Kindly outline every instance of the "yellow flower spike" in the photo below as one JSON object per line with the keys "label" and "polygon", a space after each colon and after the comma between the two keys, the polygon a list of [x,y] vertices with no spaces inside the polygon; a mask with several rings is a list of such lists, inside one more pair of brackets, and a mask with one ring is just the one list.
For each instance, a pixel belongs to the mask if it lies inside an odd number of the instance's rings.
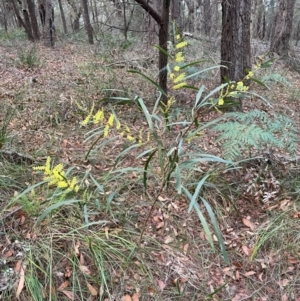
{"label": "yellow flower spike", "polygon": [[170,76],[171,79],[174,79],[175,78],[175,74],[173,73],[171,73]]}
{"label": "yellow flower spike", "polygon": [[99,109],[95,115],[94,114],[93,120],[94,124],[97,124],[103,121],[104,117],[104,112],[102,108],[100,111]]}
{"label": "yellow flower spike", "polygon": [[120,129],[121,127],[121,123],[118,121],[116,121],[116,129]]}
{"label": "yellow flower spike", "polygon": [[60,181],[58,182],[57,183],[57,187],[63,189],[70,187],[69,186],[67,181]]}
{"label": "yellow flower spike", "polygon": [[108,136],[110,126],[107,124],[104,128],[103,132],[103,136],[106,137]]}
{"label": "yellow flower spike", "polygon": [[125,129],[125,131],[129,133],[131,133],[131,132],[128,126],[126,124]]}
{"label": "yellow flower spike", "polygon": [[224,105],[224,99],[222,98],[220,98],[218,102],[219,107],[220,106]]}
{"label": "yellow flower spike", "polygon": [[89,122],[93,114],[94,106],[94,102],[92,106],[92,107],[88,115],[87,116],[81,123],[82,126],[86,126]]}
{"label": "yellow flower spike", "polygon": [[73,191],[75,191],[76,186],[78,186],[77,183],[77,178],[75,177],[74,176],[69,184],[69,189]]}
{"label": "yellow flower spike", "polygon": [[242,81],[238,81],[240,82],[237,82],[236,90],[238,91],[242,91],[244,87],[244,85]]}
{"label": "yellow flower spike", "polygon": [[177,90],[187,85],[185,82],[182,82],[178,84],[174,86],[173,85],[173,89]]}
{"label": "yellow flower spike", "polygon": [[51,165],[50,167],[51,163],[51,158],[52,157],[48,156],[45,164],[44,174],[46,175],[50,175],[51,173]]}
{"label": "yellow flower spike", "polygon": [[180,67],[179,66],[175,66],[174,69],[174,71],[178,72],[180,69]]}
{"label": "yellow flower spike", "polygon": [[114,114],[110,114],[110,115],[109,119],[107,123],[111,128],[113,126],[114,118]]}
{"label": "yellow flower spike", "polygon": [[182,48],[186,46],[187,46],[188,43],[185,41],[178,43],[175,48],[178,49]]}
{"label": "yellow flower spike", "polygon": [[178,52],[177,54],[176,52],[175,58],[175,62],[178,63],[184,61],[184,56],[183,58],[182,52]]}
{"label": "yellow flower spike", "polygon": [[130,135],[127,135],[127,140],[132,141],[134,140],[134,137]]}
{"label": "yellow flower spike", "polygon": [[176,40],[179,40],[180,39],[180,35],[178,33],[175,37]]}
{"label": "yellow flower spike", "polygon": [[180,82],[184,79],[185,75],[185,73],[182,73],[173,80],[174,84],[176,84]]}

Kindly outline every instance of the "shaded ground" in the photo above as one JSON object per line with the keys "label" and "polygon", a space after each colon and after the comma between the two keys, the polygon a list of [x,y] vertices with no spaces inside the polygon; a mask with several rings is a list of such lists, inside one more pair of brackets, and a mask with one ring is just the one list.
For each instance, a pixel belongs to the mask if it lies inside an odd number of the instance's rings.
{"label": "shaded ground", "polygon": [[[0,288],[3,300],[12,300],[16,294],[23,300],[150,300],[299,300],[300,292],[299,271],[300,259],[298,194],[300,182],[297,160],[288,160],[285,154],[275,152],[271,166],[258,164],[246,165],[241,171],[229,172],[216,165],[216,178],[211,180],[218,188],[218,193],[206,188],[204,195],[214,207],[231,261],[229,268],[220,254],[216,236],[215,252],[210,248],[196,213],[187,214],[188,204],[184,196],[179,196],[170,188],[159,193],[161,172],[157,166],[152,166],[149,188],[145,194],[141,175],[136,170],[114,177],[110,174],[117,155],[124,149],[124,139],[118,138],[93,149],[90,156],[85,158],[94,140],[85,140],[94,126],[83,127],[79,124],[86,116],[94,103],[96,109],[113,107],[121,123],[130,125],[137,133],[146,126],[141,113],[133,105],[114,106],[117,97],[132,98],[137,94],[148,103],[154,102],[158,94],[150,83],[125,70],[135,68],[153,76],[155,65],[143,62],[155,62],[155,55],[147,50],[143,52],[121,51],[104,58],[84,45],[62,44],[53,51],[38,45],[39,67],[27,68],[22,64],[16,65],[20,57],[19,47],[0,46],[0,93],[1,107],[0,120],[4,119],[5,110],[15,110],[15,115],[9,126],[9,138],[2,149],[0,193],[1,213],[0,263],[1,269]],[[32,166],[43,165],[48,155],[56,164],[63,163],[66,168],[73,167],[72,173],[82,180],[80,196],[85,202],[84,207],[62,205],[58,210],[50,214],[36,227],[36,221],[53,200],[53,189],[41,185],[13,203],[13,196],[41,180],[40,174],[32,171]],[[279,74],[292,85],[270,82],[270,90],[255,86],[255,91],[273,100],[274,109],[254,98],[245,102],[245,111],[255,107],[270,111],[285,112],[299,125],[298,90],[299,74],[291,71],[280,61],[276,61],[272,68],[262,75]],[[142,150],[132,150],[119,160],[116,168],[143,167],[146,159],[136,157]],[[188,92],[178,92],[179,108],[174,110],[178,119],[185,119],[195,96]],[[209,153],[223,155],[212,133],[198,140],[197,145]],[[266,189],[261,193],[276,191],[276,195],[265,204],[254,194],[261,189]],[[186,182],[198,182],[202,177],[201,173],[187,174]],[[171,145],[179,132],[179,128],[164,136]],[[252,183],[258,174],[264,174],[263,188]],[[220,113],[211,112],[201,118],[208,121]],[[214,87],[214,83],[207,78],[202,80],[208,88]],[[147,219],[149,211],[158,192],[159,198]],[[102,192],[89,176],[105,187]],[[89,228],[84,227],[88,217]],[[113,191],[118,193],[110,200]]]}

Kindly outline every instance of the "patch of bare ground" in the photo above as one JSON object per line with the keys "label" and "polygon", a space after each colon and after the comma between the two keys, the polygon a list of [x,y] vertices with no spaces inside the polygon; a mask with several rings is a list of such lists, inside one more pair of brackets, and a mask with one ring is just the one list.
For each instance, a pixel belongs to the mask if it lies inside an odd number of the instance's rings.
{"label": "patch of bare ground", "polygon": [[[38,44],[36,48],[42,64],[35,68],[16,67],[19,48],[0,47],[0,81],[1,121],[7,108],[16,112],[9,125],[9,138],[3,147],[0,166],[2,170],[0,198],[2,211],[0,219],[1,234],[0,239],[0,291],[2,300],[13,300],[17,294],[20,300],[224,300],[240,301],[299,300],[300,292],[299,272],[300,258],[298,193],[300,180],[297,160],[275,152],[271,157],[271,164],[260,161],[242,164],[239,170],[228,171],[221,166],[204,165],[196,172],[186,175],[186,183],[198,183],[203,176],[201,170],[215,169],[211,182],[217,189],[204,188],[203,195],[213,207],[219,223],[231,264],[227,266],[220,252],[217,237],[213,236],[216,250],[211,249],[197,214],[188,212],[187,198],[177,195],[171,186],[160,191],[162,169],[153,163],[146,193],[143,184],[143,173],[138,172],[136,168],[144,168],[146,159],[142,156],[136,157],[143,151],[135,148],[116,159],[124,149],[124,139],[113,132],[107,139],[108,143],[92,145],[97,137],[89,139],[95,126],[82,127],[81,123],[94,105],[94,111],[103,108],[108,113],[113,108],[122,125],[127,124],[137,133],[148,127],[143,115],[133,104],[135,95],[139,95],[149,104],[153,104],[158,95],[154,87],[140,77],[126,71],[135,68],[155,78],[155,53],[115,51],[105,58],[84,45],[62,44],[53,51]],[[284,112],[299,126],[299,74],[292,72],[280,61],[275,61],[272,68],[261,72],[261,77],[277,73],[291,83],[269,81],[269,90],[253,84],[253,91],[273,101],[269,105],[253,97],[244,101],[244,111],[256,108],[270,112]],[[53,201],[53,189],[40,185],[14,202],[12,197],[41,180],[40,175],[32,171],[32,166],[43,165],[48,155],[57,163],[62,163],[82,180],[80,194],[69,198],[75,202],[70,205],[58,196],[56,208],[38,223],[40,217]],[[214,132],[203,133],[194,145],[210,154],[223,156]],[[178,119],[187,117],[195,95],[190,92],[177,92],[181,103],[174,112]],[[166,145],[173,145],[181,129],[180,124],[164,136]],[[222,113],[211,110],[199,116],[199,122],[209,121]],[[17,162],[16,155],[24,158],[30,157],[33,161]],[[215,85],[205,78],[206,92]],[[205,217],[209,218],[205,207],[200,205]],[[277,192],[265,202],[264,196]],[[126,100],[127,104],[115,105],[120,100]],[[112,172],[127,169],[126,174]],[[83,203],[74,203],[81,198]],[[152,204],[158,195],[158,201]]]}

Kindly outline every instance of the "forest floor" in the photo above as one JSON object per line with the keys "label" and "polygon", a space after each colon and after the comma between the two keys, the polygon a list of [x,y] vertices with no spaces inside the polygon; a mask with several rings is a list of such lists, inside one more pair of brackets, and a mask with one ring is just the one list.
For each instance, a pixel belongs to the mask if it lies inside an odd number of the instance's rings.
{"label": "forest floor", "polygon": [[[213,250],[196,213],[188,211],[189,203],[185,195],[177,194],[172,180],[168,188],[161,189],[163,171],[151,161],[146,190],[143,181],[147,146],[124,151],[127,142],[115,128],[105,139],[99,133],[99,126],[92,124],[80,125],[94,105],[94,112],[103,108],[107,117],[113,109],[124,129],[127,124],[134,136],[145,139],[148,126],[145,118],[133,100],[137,94],[151,109],[158,96],[155,86],[137,74],[127,73],[127,69],[136,69],[155,79],[157,54],[153,47],[129,45],[127,50],[116,46],[104,49],[98,45],[93,47],[77,42],[64,43],[59,41],[53,51],[40,44],[31,45],[24,40],[11,38],[0,42],[0,129],[13,112],[7,128],[7,138],[1,148],[0,167],[0,299],[5,300],[117,300],[127,301],[148,300],[230,300],[235,301],[300,300],[300,209],[299,205],[300,173],[298,160],[281,152],[267,153],[271,163],[259,162],[241,165],[241,169],[229,172],[219,164],[204,164],[196,171],[185,175],[185,184],[199,182],[207,170],[211,170],[210,184],[203,191],[203,195],[214,210],[228,253],[230,265],[224,260],[215,234]],[[244,110],[259,109],[271,113],[285,113],[299,129],[300,74],[291,70],[280,60],[275,60],[271,68],[258,71],[257,77],[268,83],[269,90],[253,83],[250,89],[270,100],[272,107],[255,96],[245,100]],[[80,185],[78,193],[64,195],[43,181],[42,173],[34,170],[33,166],[44,166],[49,155],[54,165],[62,163],[68,175],[75,175]],[[170,111],[175,121],[189,120],[196,93],[182,90],[176,92],[174,108]],[[206,67],[218,61],[217,46],[191,41],[188,50],[189,60],[210,59]],[[207,131],[192,143],[209,154],[222,156],[221,147],[214,133]],[[218,70],[213,71],[193,84],[206,86],[206,94],[217,86]],[[178,124],[169,132],[161,133],[166,146],[173,147],[182,127]],[[213,110],[200,115],[200,122],[210,121],[224,113]],[[209,221],[209,214],[204,205],[199,205],[205,217]],[[261,185],[256,184],[259,177],[263,179]]]}

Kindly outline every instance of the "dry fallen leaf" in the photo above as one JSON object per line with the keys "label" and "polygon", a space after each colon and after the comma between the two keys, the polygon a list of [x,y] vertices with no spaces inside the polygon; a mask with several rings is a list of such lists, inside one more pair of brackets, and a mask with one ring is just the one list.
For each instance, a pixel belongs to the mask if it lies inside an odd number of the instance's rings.
{"label": "dry fallen leaf", "polygon": [[74,300],[74,296],[72,292],[70,291],[62,290],[64,291],[60,291],[67,296],[70,300]]}
{"label": "dry fallen leaf", "polygon": [[88,267],[81,265],[79,267],[82,272],[88,275],[92,274],[91,273],[91,272],[88,268]]}
{"label": "dry fallen leaf", "polygon": [[254,271],[250,271],[248,272],[247,272],[243,275],[247,276],[251,276],[257,273]]}
{"label": "dry fallen leaf", "polygon": [[132,298],[128,295],[126,295],[122,297],[121,300],[122,301],[132,301]]}
{"label": "dry fallen leaf", "polygon": [[80,243],[81,242],[77,241],[74,247],[75,253],[77,256],[80,254],[79,250],[80,244]]}
{"label": "dry fallen leaf", "polygon": [[19,276],[20,276],[19,282],[16,294],[16,298],[19,299],[19,297],[24,287],[25,279],[25,273],[23,267],[21,267]]}
{"label": "dry fallen leaf", "polygon": [[242,249],[245,254],[245,255],[249,256],[249,250],[247,246],[245,244],[244,246],[243,244]]}
{"label": "dry fallen leaf", "polygon": [[97,290],[89,283],[87,281],[87,285],[90,292],[92,296],[97,296],[98,294]]}
{"label": "dry fallen leaf", "polygon": [[132,297],[132,301],[139,301],[139,294],[135,293],[134,293]]}
{"label": "dry fallen leaf", "polygon": [[288,297],[285,293],[282,297],[281,301],[288,301]]}
{"label": "dry fallen leaf", "polygon": [[162,280],[158,280],[158,285],[161,291],[163,291],[163,289],[164,289],[166,285]]}
{"label": "dry fallen leaf", "polygon": [[60,291],[62,291],[69,286],[70,282],[71,281],[66,281],[62,283],[57,290]]}
{"label": "dry fallen leaf", "polygon": [[189,246],[189,244],[185,244],[183,248],[183,251],[186,256]]}
{"label": "dry fallen leaf", "polygon": [[167,236],[164,242],[166,244],[168,244],[174,241],[174,238],[170,237],[172,236]]}
{"label": "dry fallen leaf", "polygon": [[104,228],[106,239],[109,239],[109,232],[108,234],[109,230],[109,227],[106,227]]}
{"label": "dry fallen leaf", "polygon": [[254,230],[255,227],[254,226],[252,222],[246,218],[243,218],[242,221],[244,225],[248,227],[252,230]]}
{"label": "dry fallen leaf", "polygon": [[21,271],[22,265],[22,260],[21,260],[17,261],[17,262],[14,269],[16,273],[19,273]]}

